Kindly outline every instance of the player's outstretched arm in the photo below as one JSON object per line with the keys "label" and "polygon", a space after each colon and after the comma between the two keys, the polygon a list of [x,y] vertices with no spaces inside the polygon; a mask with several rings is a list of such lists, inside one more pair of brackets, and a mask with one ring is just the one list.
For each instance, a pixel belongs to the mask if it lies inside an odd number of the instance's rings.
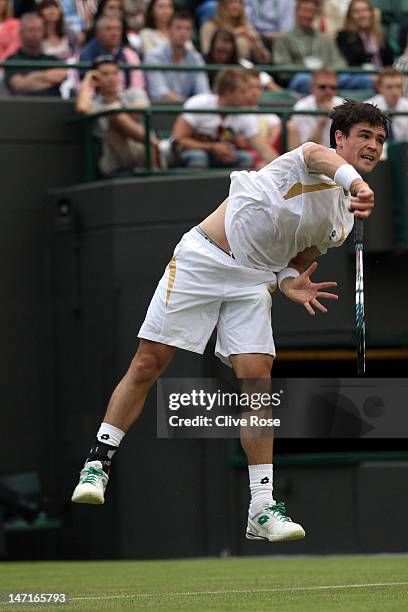
{"label": "player's outstretched arm", "polygon": [[314,283],[310,278],[311,274],[317,269],[317,262],[313,262],[304,272],[295,278],[290,277],[285,278],[280,285],[281,291],[291,300],[304,306],[310,315],[314,316],[315,312],[314,307],[324,313],[328,310],[320,303],[320,299],[328,299],[337,300],[339,296],[324,290],[338,286],[336,282],[328,282]]}

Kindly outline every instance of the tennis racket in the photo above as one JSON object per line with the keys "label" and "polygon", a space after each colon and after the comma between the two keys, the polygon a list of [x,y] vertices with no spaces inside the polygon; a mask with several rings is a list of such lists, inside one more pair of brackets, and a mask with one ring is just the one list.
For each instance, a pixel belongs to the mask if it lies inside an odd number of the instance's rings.
{"label": "tennis racket", "polygon": [[365,342],[365,326],[364,303],[364,287],[363,264],[363,241],[364,227],[362,219],[355,219],[354,237],[356,264],[356,278],[355,293],[356,315],[356,337],[357,359],[357,372],[359,376],[364,376],[366,369]]}

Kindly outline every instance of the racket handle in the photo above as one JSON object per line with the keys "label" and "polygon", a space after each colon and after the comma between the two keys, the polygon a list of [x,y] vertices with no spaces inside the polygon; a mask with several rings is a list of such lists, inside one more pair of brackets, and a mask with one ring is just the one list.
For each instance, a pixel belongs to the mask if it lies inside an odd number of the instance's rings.
{"label": "racket handle", "polygon": [[363,242],[364,230],[364,224],[362,219],[355,219],[354,230],[354,239],[355,243],[361,243]]}

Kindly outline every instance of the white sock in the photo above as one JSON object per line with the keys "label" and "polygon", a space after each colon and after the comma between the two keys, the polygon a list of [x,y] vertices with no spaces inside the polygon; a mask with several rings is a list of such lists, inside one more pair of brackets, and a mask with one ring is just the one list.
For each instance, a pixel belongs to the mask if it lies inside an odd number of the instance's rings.
{"label": "white sock", "polygon": [[257,464],[248,466],[250,483],[251,499],[249,511],[252,516],[260,512],[267,505],[274,503],[273,498],[273,464]]}
{"label": "white sock", "polygon": [[97,434],[97,440],[111,446],[119,447],[120,444],[126,432],[108,423],[102,422]]}

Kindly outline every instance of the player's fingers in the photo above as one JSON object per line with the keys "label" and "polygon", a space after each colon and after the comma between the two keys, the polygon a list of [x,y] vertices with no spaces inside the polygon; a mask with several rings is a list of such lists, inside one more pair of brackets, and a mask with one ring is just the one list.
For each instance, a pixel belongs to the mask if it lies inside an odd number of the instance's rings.
{"label": "player's fingers", "polygon": [[335,287],[337,287],[337,282],[324,282],[320,283],[316,283],[315,285],[318,291],[322,290],[320,289],[325,289]]}
{"label": "player's fingers", "polygon": [[326,308],[321,304],[320,303],[315,297],[312,301],[312,304],[320,311],[324,313],[328,312],[327,311],[327,308]]}
{"label": "player's fingers", "polygon": [[357,210],[353,211],[355,217],[361,219],[365,219],[369,217],[372,213],[372,209],[368,210],[364,210],[364,211]]}
{"label": "player's fingers", "polygon": [[350,204],[349,208],[350,212],[354,212],[356,210],[372,210],[374,207],[374,200],[372,200],[365,202],[361,202],[358,200],[354,202],[350,202]]}
{"label": "player's fingers", "polygon": [[309,314],[312,316],[315,316],[315,313],[309,302],[307,302],[303,304]]}
{"label": "player's fingers", "polygon": [[316,261],[315,261],[307,268],[303,274],[308,277],[315,271],[318,265]]}
{"label": "player's fingers", "polygon": [[316,295],[317,298],[333,299],[336,300],[338,299],[338,295],[330,293],[324,292],[318,292]]}
{"label": "player's fingers", "polygon": [[359,192],[354,196],[350,197],[352,201],[361,201],[361,202],[365,201],[374,200],[374,195],[372,191],[368,191],[363,191]]}

